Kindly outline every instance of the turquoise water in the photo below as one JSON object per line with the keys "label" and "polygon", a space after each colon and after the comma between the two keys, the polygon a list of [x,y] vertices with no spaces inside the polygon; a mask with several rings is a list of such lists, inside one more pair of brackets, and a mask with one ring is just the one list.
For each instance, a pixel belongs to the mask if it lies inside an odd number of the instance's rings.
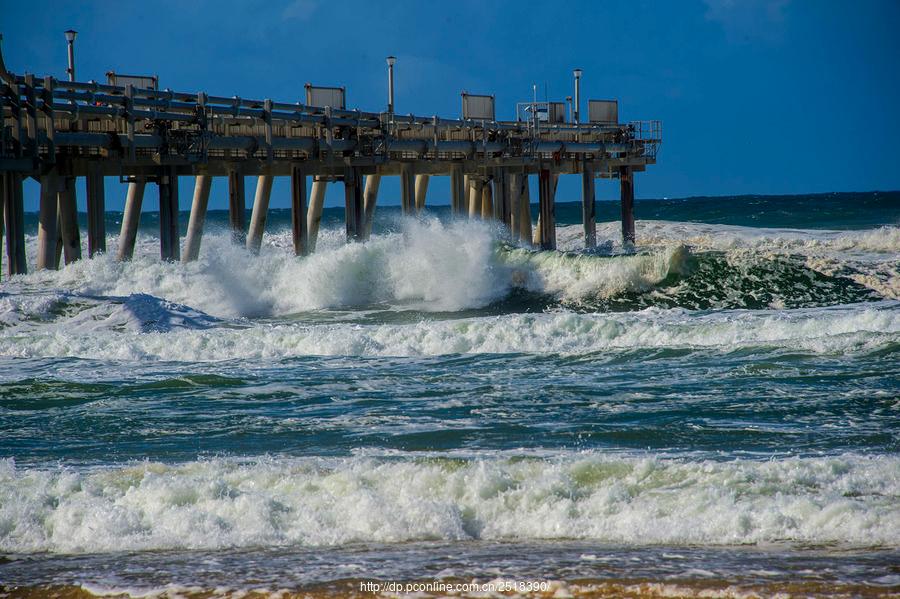
{"label": "turquoise water", "polygon": [[[342,592],[345,581],[537,579],[562,584],[664,584],[640,592],[697,594],[726,585],[766,595],[798,583],[809,593],[881,594],[900,589],[900,193],[638,201],[637,253],[621,251],[614,203],[599,203],[598,250],[586,253],[581,246],[578,203],[557,206],[559,252],[535,252],[508,244],[499,230],[480,222],[454,221],[441,206],[419,219],[402,219],[395,208],[379,209],[372,241],[344,246],[340,210],[327,210],[316,256],[292,257],[288,211],[272,211],[262,252],[256,257],[231,244],[224,213],[212,212],[198,264],[160,264],[155,214],[144,214],[134,263],[118,264],[109,255],[0,282],[0,588],[58,585],[89,593],[172,594],[251,589]],[[107,230],[117,231],[120,215],[108,214]]]}

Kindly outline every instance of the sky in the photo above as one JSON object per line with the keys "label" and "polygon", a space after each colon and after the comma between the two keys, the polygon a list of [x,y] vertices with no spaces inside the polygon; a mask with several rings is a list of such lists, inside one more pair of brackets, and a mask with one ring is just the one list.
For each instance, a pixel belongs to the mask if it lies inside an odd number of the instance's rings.
{"label": "sky", "polygon": [[[900,3],[896,0],[655,0],[544,2],[493,0],[457,0],[453,2],[322,0],[171,1],[41,1],[0,0],[0,29],[6,65],[12,72],[65,77],[66,58],[65,29],[77,29],[76,64],[78,79],[104,81],[106,71],[158,74],[161,88],[278,101],[301,101],[305,83],[346,86],[348,107],[378,112],[387,102],[386,55],[396,55],[396,111],[458,118],[461,92],[496,94],[497,118],[514,118],[516,101],[529,101],[537,84],[540,99],[561,100],[573,93],[572,68],[582,68],[583,111],[588,98],[618,98],[620,121],[662,119],[664,141],[656,164],[634,178],[637,199],[707,195],[783,194],[900,189],[900,67]],[[574,176],[561,178],[557,201],[579,200],[580,181]],[[114,179],[107,178],[107,208],[122,209],[125,189]],[[429,188],[429,201],[449,203],[449,183],[437,176]],[[399,204],[399,186],[393,177],[383,179],[380,203]],[[227,207],[227,182],[216,177],[210,208]],[[278,180],[272,197],[272,207],[289,207],[288,183]],[[598,199],[618,198],[617,182],[604,180],[597,185]],[[179,191],[182,208],[189,208],[192,182],[184,177]],[[37,184],[26,185],[26,210],[37,208]],[[326,205],[342,205],[343,191],[332,184]],[[144,209],[155,210],[154,193],[148,191]],[[247,181],[248,202],[252,201],[254,182]]]}

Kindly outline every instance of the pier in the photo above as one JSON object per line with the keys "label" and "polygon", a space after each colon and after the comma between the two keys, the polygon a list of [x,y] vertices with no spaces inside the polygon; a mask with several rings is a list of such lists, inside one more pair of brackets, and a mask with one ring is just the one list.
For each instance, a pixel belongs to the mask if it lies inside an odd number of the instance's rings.
{"label": "pier", "polygon": [[[344,88],[305,85],[305,102],[281,102],[156,89],[156,79],[110,75],[108,83],[67,81],[8,72],[0,50],[0,208],[5,226],[5,259],[9,276],[27,272],[23,218],[23,180],[29,176],[41,184],[35,269],[54,269],[83,257],[77,216],[75,178],[86,177],[88,255],[106,252],[104,177],[116,177],[128,183],[117,256],[121,261],[132,258],[146,185],[155,184],[160,206],[160,257],[164,260],[189,262],[199,257],[212,177],[228,177],[230,223],[234,240],[255,253],[261,247],[274,177],[290,177],[294,253],[300,257],[315,251],[327,184],[343,183],[347,242],[366,240],[370,234],[382,177],[400,177],[402,213],[412,216],[426,209],[431,177],[450,177],[451,212],[459,218],[488,219],[503,224],[510,241],[548,250],[556,249],[555,192],[560,175],[581,176],[585,246],[595,246],[595,179],[619,179],[623,244],[634,244],[634,174],[655,163],[661,136],[660,121],[619,122],[616,100],[588,100],[587,118],[581,118],[578,95],[580,72],[576,75],[576,102],[569,116],[562,102],[529,102],[518,105],[516,120],[496,120],[493,96],[461,93],[462,113],[458,118],[396,114],[392,92],[385,112],[346,109]],[[195,182],[188,227],[183,241],[178,223],[178,177],[193,177]],[[255,178],[255,193],[249,225],[245,221],[245,188],[247,177]],[[532,224],[528,180],[536,177],[540,217]]]}

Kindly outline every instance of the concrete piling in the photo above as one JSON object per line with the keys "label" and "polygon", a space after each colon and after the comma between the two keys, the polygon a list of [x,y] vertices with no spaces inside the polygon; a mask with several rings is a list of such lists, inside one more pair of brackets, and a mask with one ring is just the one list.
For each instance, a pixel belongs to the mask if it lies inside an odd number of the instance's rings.
{"label": "concrete piling", "polygon": [[493,218],[493,189],[492,180],[488,180],[482,185],[481,202],[481,210],[480,214],[482,219],[487,220]]}
{"label": "concrete piling", "polygon": [[416,212],[421,212],[425,206],[428,186],[430,177],[426,174],[419,174],[415,176],[415,202]]}
{"label": "concrete piling", "polygon": [[357,241],[361,240],[364,236],[364,212],[362,186],[362,176],[357,167],[346,167],[344,176],[345,196],[345,221],[346,237],[348,242]]}
{"label": "concrete piling", "polygon": [[[293,165],[291,169],[291,195],[292,217],[292,237],[295,256],[304,256],[312,251],[311,246],[314,247],[315,241],[310,234],[309,220],[313,218],[312,205],[310,205],[310,213],[307,215],[306,182],[306,174],[299,166]],[[324,199],[324,182],[322,182],[316,226],[321,218],[321,206]],[[314,196],[317,189],[314,182],[313,188]]]}
{"label": "concrete piling", "polygon": [[[81,258],[81,244],[79,227],[77,217],[77,206],[75,185],[76,181],[74,177],[63,177],[60,181],[60,186],[58,192],[58,216],[59,232],[57,237],[61,240],[62,249],[66,266],[67,265]],[[58,263],[56,256],[53,262]]]}
{"label": "concrete piling", "polygon": [[54,172],[49,173],[40,177],[40,198],[38,224],[38,250],[36,260],[36,267],[39,270],[56,268],[56,261],[58,200],[57,196],[59,183],[59,176]]}
{"label": "concrete piling", "polygon": [[582,209],[584,240],[585,248],[590,249],[596,247],[596,221],[595,186],[594,171],[584,160],[582,167]]}
{"label": "concrete piling", "polygon": [[415,185],[412,164],[405,162],[400,164],[401,192],[401,203],[402,213],[407,216],[415,213]]}
{"label": "concrete piling", "polygon": [[91,164],[86,180],[86,190],[88,225],[87,229],[88,237],[88,256],[92,257],[97,254],[106,252],[105,205],[105,191],[104,178],[99,169],[99,165]]}
{"label": "concrete piling", "polygon": [[179,205],[178,198],[178,182],[177,173],[174,167],[170,167],[163,170],[159,177],[158,184],[159,191],[160,245],[160,251],[161,259],[165,261],[178,261],[180,257],[178,214]]}
{"label": "concrete piling", "polygon": [[454,216],[460,216],[466,213],[466,179],[463,174],[462,166],[454,163],[451,167],[450,177],[451,193],[451,211]]}
{"label": "concrete piling", "polygon": [[132,259],[140,217],[146,181],[143,177],[135,177],[128,186],[125,205],[120,233],[117,257],[118,261],[128,261]]}
{"label": "concrete piling", "polygon": [[[307,219],[307,230],[308,242],[306,246],[305,252],[310,253],[314,252],[316,248],[319,229],[323,211],[327,181],[318,177],[314,177],[309,201],[309,205]],[[305,193],[305,180],[304,182],[304,195]]]}
{"label": "concrete piling", "polygon": [[257,183],[248,236],[247,237],[247,249],[254,253],[258,253],[260,249],[265,227],[273,182],[274,178],[270,175],[260,175],[257,179]]}
{"label": "concrete piling", "polygon": [[212,177],[205,174],[198,174],[195,178],[195,184],[194,191],[182,258],[182,262],[187,263],[198,259],[207,211],[212,181]]}
{"label": "concrete piling", "polygon": [[631,167],[625,166],[620,168],[619,176],[620,180],[621,225],[622,227],[622,239],[623,247],[628,248],[633,247],[635,242],[635,223],[633,207],[634,200],[633,173]]}
{"label": "concrete piling", "polygon": [[24,223],[24,210],[22,184],[23,178],[19,173],[7,172],[0,177],[0,200],[3,204],[3,219],[5,227],[6,243],[7,271],[8,276],[27,273],[25,246]]}
{"label": "concrete piling", "polygon": [[243,174],[236,168],[230,170],[228,175],[229,185],[229,220],[232,232],[232,238],[235,244],[244,245],[246,238],[246,222],[245,179]]}
{"label": "concrete piling", "polygon": [[364,235],[367,240],[371,235],[377,201],[378,191],[380,186],[381,174],[372,174],[365,177],[364,200]]}
{"label": "concrete piling", "polygon": [[542,250],[556,250],[555,214],[555,206],[554,197],[555,187],[553,179],[553,174],[547,169],[541,169],[539,173],[539,195],[540,215],[538,228],[540,232],[540,236],[539,245]]}
{"label": "concrete piling", "polygon": [[531,213],[530,192],[528,174],[522,176],[521,188],[521,196],[519,208],[520,208],[519,231],[520,240],[527,243],[532,243],[532,231],[533,227],[531,217]]}
{"label": "concrete piling", "polygon": [[468,196],[468,215],[470,219],[475,219],[481,217],[482,196],[485,183],[484,179],[478,176],[474,175],[469,177]]}

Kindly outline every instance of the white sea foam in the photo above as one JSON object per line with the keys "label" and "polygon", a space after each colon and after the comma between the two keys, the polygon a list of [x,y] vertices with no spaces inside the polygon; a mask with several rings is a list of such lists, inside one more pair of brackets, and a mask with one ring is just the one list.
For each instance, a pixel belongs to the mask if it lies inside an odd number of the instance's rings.
{"label": "white sea foam", "polygon": [[330,546],[356,542],[394,542],[435,539],[581,539],[638,544],[727,544],[781,541],[858,546],[900,546],[900,459],[894,456],[865,457],[856,455],[764,461],[689,461],[568,452],[544,459],[473,458],[469,460],[405,458],[265,458],[254,462],[221,458],[175,465],[145,463],[96,469],[17,467],[11,459],[0,461],[0,552],[93,552],[180,548],[214,548],[283,545]]}
{"label": "white sea foam", "polygon": [[409,324],[306,323],[262,324],[247,328],[215,327],[189,327],[137,335],[109,327],[107,322],[99,319],[92,330],[85,330],[88,321],[78,320],[80,326],[71,330],[64,322],[23,333],[13,329],[0,332],[0,355],[18,357],[64,356],[116,360],[209,361],[235,359],[267,359],[313,355],[413,356],[464,353],[546,353],[581,354],[605,350],[673,347],[732,349],[743,347],[778,347],[833,354],[870,351],[900,341],[900,305],[893,301],[874,304],[787,311],[730,311],[726,313],[698,313],[677,309],[650,309],[632,313],[586,314],[563,312],[540,314],[520,314],[437,321],[425,320]]}

